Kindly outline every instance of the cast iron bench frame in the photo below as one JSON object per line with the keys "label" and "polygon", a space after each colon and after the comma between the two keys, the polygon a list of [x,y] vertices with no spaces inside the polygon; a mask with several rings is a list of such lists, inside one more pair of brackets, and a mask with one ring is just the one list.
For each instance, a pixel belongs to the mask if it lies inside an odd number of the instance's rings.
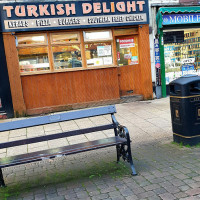
{"label": "cast iron bench frame", "polygon": [[0,160],[0,186],[6,186],[3,177],[2,168],[39,161],[46,159],[51,159],[57,157],[88,151],[112,146],[116,146],[117,154],[117,162],[119,162],[121,156],[125,162],[126,161],[129,162],[132,170],[132,175],[137,175],[134,167],[131,153],[130,138],[128,130],[125,126],[120,125],[115,118],[114,113],[116,113],[116,109],[114,105],[110,105],[112,106],[107,106],[95,108],[86,109],[75,111],[65,112],[60,114],[56,114],[44,116],[30,118],[8,122],[0,123],[0,132],[43,125],[62,122],[66,121],[79,119],[104,115],[111,114],[112,123],[104,125],[81,129],[65,132],[48,135],[41,136],[19,140],[2,143],[0,143],[0,149],[35,143],[45,141],[68,137],[83,134],[99,131],[114,129],[114,137],[110,137],[103,139],[95,140],[87,142],[61,147],[40,151],[2,158]]}

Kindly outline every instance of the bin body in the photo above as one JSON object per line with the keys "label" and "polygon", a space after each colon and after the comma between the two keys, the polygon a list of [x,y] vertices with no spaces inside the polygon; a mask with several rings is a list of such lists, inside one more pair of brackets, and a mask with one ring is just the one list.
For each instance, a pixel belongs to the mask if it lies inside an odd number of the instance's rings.
{"label": "bin body", "polygon": [[178,143],[182,143],[185,145],[195,145],[199,143],[200,143],[200,77],[196,75],[187,75],[173,81],[169,84],[170,86],[170,101],[171,115],[172,123],[173,137],[174,141]]}

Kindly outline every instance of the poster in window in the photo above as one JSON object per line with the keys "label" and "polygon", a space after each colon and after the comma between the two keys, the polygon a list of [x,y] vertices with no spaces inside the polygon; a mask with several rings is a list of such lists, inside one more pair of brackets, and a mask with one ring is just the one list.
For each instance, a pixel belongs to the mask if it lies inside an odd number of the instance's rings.
{"label": "poster in window", "polygon": [[97,46],[97,51],[98,57],[105,56],[104,47],[105,46]]}
{"label": "poster in window", "polygon": [[126,39],[119,39],[119,47],[122,48],[126,48],[135,47],[134,38],[128,38]]}
{"label": "poster in window", "polygon": [[111,65],[112,63],[112,57],[104,57],[103,59],[104,65]]}
{"label": "poster in window", "polygon": [[106,45],[108,46],[104,46],[104,50],[105,56],[110,56],[111,54],[111,45]]}
{"label": "poster in window", "polygon": [[106,45],[108,46],[97,46],[97,53],[99,57],[102,56],[107,56],[111,55],[111,45]]}
{"label": "poster in window", "polygon": [[124,54],[124,59],[128,59],[126,60],[131,59],[132,55],[131,53],[127,54]]}
{"label": "poster in window", "polygon": [[103,59],[101,58],[95,58],[93,60],[94,62],[94,66],[98,66],[103,65]]}
{"label": "poster in window", "polygon": [[140,63],[138,61],[138,56],[132,56],[131,58],[131,62],[128,64],[133,65]]}

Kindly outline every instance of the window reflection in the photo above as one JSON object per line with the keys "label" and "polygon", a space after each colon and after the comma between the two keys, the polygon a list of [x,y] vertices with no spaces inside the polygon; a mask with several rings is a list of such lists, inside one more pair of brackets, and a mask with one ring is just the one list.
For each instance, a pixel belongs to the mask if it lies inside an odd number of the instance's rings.
{"label": "window reflection", "polygon": [[51,35],[52,39],[52,43],[62,43],[71,42],[75,42],[79,41],[78,33],[65,33],[60,34],[53,34]]}
{"label": "window reflection", "polygon": [[30,36],[17,36],[17,44],[19,45],[23,45],[38,44],[46,44],[46,35],[34,35]]}
{"label": "window reflection", "polygon": [[60,46],[52,47],[53,51],[54,63],[55,70],[56,69],[73,68],[82,67],[82,63],[81,54],[80,45],[69,45],[67,46]]}

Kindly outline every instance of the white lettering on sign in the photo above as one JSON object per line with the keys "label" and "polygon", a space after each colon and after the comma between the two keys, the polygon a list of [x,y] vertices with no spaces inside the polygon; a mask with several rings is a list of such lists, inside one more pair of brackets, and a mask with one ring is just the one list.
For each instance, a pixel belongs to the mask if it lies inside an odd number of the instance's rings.
{"label": "white lettering on sign", "polygon": [[127,39],[119,39],[119,44],[120,48],[124,48],[135,47],[134,38],[129,38]]}
{"label": "white lettering on sign", "polygon": [[[193,15],[188,15],[190,16],[183,15],[185,16],[169,16],[170,22],[170,24],[183,23],[190,22],[194,22],[194,18]],[[197,20],[200,16],[200,15],[197,15]]]}

